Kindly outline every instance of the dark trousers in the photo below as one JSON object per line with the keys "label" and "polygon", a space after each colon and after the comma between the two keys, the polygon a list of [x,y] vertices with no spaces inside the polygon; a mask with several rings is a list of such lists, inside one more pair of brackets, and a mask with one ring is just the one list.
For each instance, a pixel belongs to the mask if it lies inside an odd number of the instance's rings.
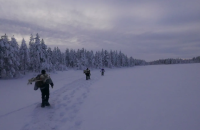
{"label": "dark trousers", "polygon": [[43,89],[39,89],[41,90],[42,99],[42,103],[48,102],[49,96],[49,87],[47,87]]}
{"label": "dark trousers", "polygon": [[86,74],[86,80],[90,79],[90,74]]}

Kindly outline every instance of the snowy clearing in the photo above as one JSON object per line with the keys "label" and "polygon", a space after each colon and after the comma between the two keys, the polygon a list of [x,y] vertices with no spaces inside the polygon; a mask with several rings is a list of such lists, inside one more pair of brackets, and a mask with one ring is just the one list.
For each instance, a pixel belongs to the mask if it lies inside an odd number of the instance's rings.
{"label": "snowy clearing", "polygon": [[55,85],[53,89],[50,88],[50,101],[51,107],[40,108],[41,98],[40,90],[34,91],[33,89],[33,85],[27,85],[27,80],[37,74],[30,73],[25,77],[19,79],[5,80],[0,80],[0,102],[1,106],[0,113],[0,130],[200,130],[200,112],[199,114],[200,107],[200,79],[200,64],[182,64],[178,65],[165,65],[143,66],[130,68],[112,69],[107,69],[104,76],[100,76],[100,70],[91,70],[91,80],[86,81],[83,72],[79,70],[71,70],[62,72],[50,73]]}

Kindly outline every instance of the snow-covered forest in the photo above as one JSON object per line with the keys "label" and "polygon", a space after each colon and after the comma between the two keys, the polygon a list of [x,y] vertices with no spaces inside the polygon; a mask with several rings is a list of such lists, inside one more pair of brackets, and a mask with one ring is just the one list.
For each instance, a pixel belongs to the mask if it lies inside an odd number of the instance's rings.
{"label": "snow-covered forest", "polygon": [[106,50],[103,49],[99,51],[94,52],[93,50],[89,51],[84,48],[76,50],[72,49],[66,48],[65,52],[61,52],[61,50],[57,47],[52,49],[46,45],[44,40],[40,38],[39,34],[36,34],[35,38],[31,33],[30,39],[28,43],[23,39],[20,45],[13,36],[10,41],[6,34],[3,36],[1,36],[0,43],[0,78],[10,78],[17,77],[28,72],[40,72],[43,68],[49,72],[56,71],[61,71],[69,69],[67,68],[72,68],[82,70],[87,67],[92,68],[96,68],[98,69],[104,67],[110,68],[117,67],[132,67],[138,65],[148,65],[167,64],[171,64],[194,63],[200,63],[200,57],[195,57],[191,59],[179,59],[181,58],[173,59],[172,58],[166,59],[162,59],[150,62],[145,61],[140,59],[136,59],[132,57],[129,57],[120,51]]}
{"label": "snow-covered forest", "polygon": [[200,63],[200,56],[196,57],[195,57],[191,59],[183,59],[179,58],[175,59],[171,58],[166,59],[162,59],[150,62],[147,64],[151,65],[166,64],[177,64],[192,63]]}
{"label": "snow-covered forest", "polygon": [[3,36],[1,36],[0,43],[0,77],[5,78],[11,78],[16,77],[27,72],[39,72],[44,69],[50,72],[55,71],[65,70],[68,68],[81,69],[85,69],[86,67],[93,68],[99,68],[106,67],[110,68],[115,67],[131,67],[137,65],[142,65],[146,63],[144,60],[139,60],[132,57],[128,57],[120,51],[105,50],[103,49],[100,51],[95,52],[86,50],[84,48],[76,50],[66,48],[65,52],[61,52],[61,50],[57,47],[52,49],[46,45],[44,40],[40,38],[39,34],[36,34],[36,36],[31,35],[28,43],[23,39],[21,44],[19,45],[13,35],[10,41],[6,34]]}

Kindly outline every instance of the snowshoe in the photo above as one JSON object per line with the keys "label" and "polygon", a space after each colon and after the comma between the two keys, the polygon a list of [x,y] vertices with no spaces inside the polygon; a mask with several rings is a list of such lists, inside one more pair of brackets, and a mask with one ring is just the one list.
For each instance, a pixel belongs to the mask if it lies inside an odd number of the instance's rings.
{"label": "snowshoe", "polygon": [[44,108],[45,106],[45,104],[43,103],[41,103],[41,107]]}
{"label": "snowshoe", "polygon": [[46,102],[45,104],[46,106],[50,106],[49,102]]}

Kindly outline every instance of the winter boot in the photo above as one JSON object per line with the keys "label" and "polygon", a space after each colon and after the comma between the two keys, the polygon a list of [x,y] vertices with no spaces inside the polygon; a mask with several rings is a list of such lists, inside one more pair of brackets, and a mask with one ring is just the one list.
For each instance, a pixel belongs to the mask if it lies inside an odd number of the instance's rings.
{"label": "winter boot", "polygon": [[41,103],[41,107],[44,108],[45,106],[45,104]]}
{"label": "winter boot", "polygon": [[48,106],[50,106],[50,102],[49,104],[48,99],[46,99],[45,105]]}
{"label": "winter boot", "polygon": [[46,101],[42,100],[41,107],[44,108],[45,106],[45,102]]}
{"label": "winter boot", "polygon": [[47,101],[45,105],[47,106],[50,106],[50,103],[48,102]]}

